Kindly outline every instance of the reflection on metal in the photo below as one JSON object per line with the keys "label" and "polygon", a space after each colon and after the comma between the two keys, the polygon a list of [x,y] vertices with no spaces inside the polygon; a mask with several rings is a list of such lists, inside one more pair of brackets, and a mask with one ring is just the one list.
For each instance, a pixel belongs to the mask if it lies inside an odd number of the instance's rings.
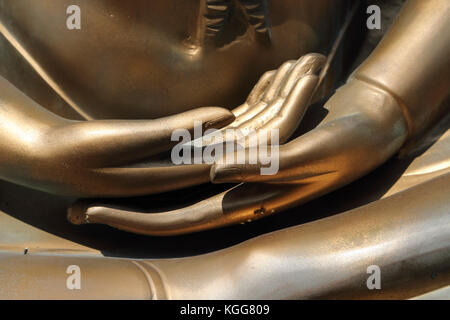
{"label": "reflection on metal", "polygon": [[450,286],[446,286],[446,287],[438,289],[435,290],[416,297],[412,298],[412,300],[450,300]]}
{"label": "reflection on metal", "polygon": [[[329,44],[341,42],[340,30],[351,32],[345,19],[351,1],[234,0],[176,1],[77,1],[84,14],[83,28],[74,32],[56,28],[61,10],[46,0],[34,3],[32,11],[25,0],[0,0],[0,125],[0,275],[0,298],[160,298],[411,298],[443,287],[450,282],[449,159],[448,136],[450,51],[449,0],[408,0],[379,45],[322,107],[308,109],[323,74],[327,74],[325,87],[331,89],[343,76],[333,68],[344,60],[327,61],[323,54],[332,47],[330,57],[342,57],[350,52]],[[174,145],[170,134],[179,127],[194,131],[194,119],[203,123],[203,130],[237,128],[244,132],[280,130],[279,169],[275,175],[260,175],[264,163],[174,165],[167,154]],[[199,234],[199,238],[228,233],[220,228],[245,223],[248,228],[276,218],[254,221],[284,211],[300,216],[315,213],[324,218],[267,234],[210,254],[170,259],[180,247],[168,247],[160,259],[153,258],[154,237],[136,237],[114,230],[70,225],[62,218],[67,208],[72,224],[103,224],[134,233],[159,236],[178,235],[217,229],[214,233]],[[83,290],[64,290],[66,267],[75,264],[81,268]],[[380,266],[382,290],[366,290],[367,266]],[[138,206],[130,196],[143,196],[155,206]],[[193,186],[209,183],[235,183],[221,187],[208,184],[208,194]],[[325,206],[315,199],[325,196],[332,204]],[[178,196],[159,203],[175,190]],[[165,237],[157,243],[163,248]]]}

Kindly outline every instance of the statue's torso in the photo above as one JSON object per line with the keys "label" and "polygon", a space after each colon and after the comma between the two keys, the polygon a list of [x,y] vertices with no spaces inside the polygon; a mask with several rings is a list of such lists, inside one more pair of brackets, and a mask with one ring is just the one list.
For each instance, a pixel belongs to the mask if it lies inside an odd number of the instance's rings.
{"label": "statue's torso", "polygon": [[[202,33],[206,30],[202,20],[204,16],[203,0],[137,1],[83,0],[76,2],[81,10],[81,30],[69,30],[65,24],[69,15],[65,11],[72,1],[50,1],[0,0],[0,20],[4,33],[26,59],[19,58],[16,51],[8,44],[0,42],[0,73],[20,89],[45,107],[62,115],[72,117],[74,113],[63,108],[61,98],[91,118],[153,118],[176,113],[195,107],[213,105],[231,108],[241,103],[261,74],[268,70],[276,68],[283,62],[313,51],[326,53],[335,38],[346,12],[347,1],[320,0],[316,1],[285,0],[269,1],[267,10],[268,34],[255,33],[254,28],[245,22],[245,13],[239,8],[231,10],[228,21],[222,28],[220,41],[203,41]],[[60,94],[58,98],[50,97],[54,92],[43,86],[42,79]],[[40,75],[32,74],[30,63]]]}

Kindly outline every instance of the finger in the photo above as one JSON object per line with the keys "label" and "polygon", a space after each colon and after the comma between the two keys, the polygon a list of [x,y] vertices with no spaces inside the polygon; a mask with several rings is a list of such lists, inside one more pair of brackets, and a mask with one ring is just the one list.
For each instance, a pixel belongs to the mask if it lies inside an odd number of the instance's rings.
{"label": "finger", "polygon": [[[276,70],[272,70],[264,73],[258,81],[252,90],[247,99],[245,103],[234,109],[232,111],[236,118],[237,121],[239,116],[240,116],[249,110],[249,108],[255,104],[261,99],[262,95],[268,87],[276,72]],[[230,125],[230,126],[234,126],[234,122]]]}
{"label": "finger", "polygon": [[277,70],[273,70],[265,73],[260,79],[248,97],[246,102],[240,106],[232,110],[232,111],[236,118],[228,127],[238,127],[242,123],[253,117],[266,107],[267,103],[261,101],[262,98],[268,87],[273,80]]}
{"label": "finger", "polygon": [[[225,182],[307,183],[311,180],[332,181],[337,185],[349,182],[372,170],[393,155],[405,141],[407,126],[401,114],[401,110],[393,98],[377,88],[359,81],[352,81],[342,87],[330,98],[325,107],[330,111],[321,124],[313,130],[279,147],[279,157],[274,156],[273,161],[279,160],[278,172],[273,176],[260,174],[263,166],[260,161],[256,164],[232,164],[214,165],[211,169],[211,180],[218,183]],[[315,77],[309,75],[304,78]],[[302,84],[298,84],[299,91]],[[296,96],[295,89],[292,94]]]}
{"label": "finger", "polygon": [[87,161],[92,165],[102,166],[126,164],[132,161],[137,161],[169,149],[178,142],[171,139],[173,132],[178,129],[184,129],[186,133],[192,134],[195,125],[202,125],[202,131],[211,128],[219,128],[234,121],[234,115],[228,110],[216,107],[196,108],[176,115],[153,120],[104,120],[79,122],[66,126],[59,127],[48,132],[48,139],[64,140],[64,144],[60,144],[71,154]]}
{"label": "finger", "polygon": [[138,211],[100,203],[93,203],[85,201],[78,201],[68,210],[68,219],[71,223],[79,225],[84,224],[99,223],[108,225],[122,230],[139,234],[163,236],[184,234],[216,228],[239,223],[246,223],[274,213],[288,207],[293,201],[293,196],[298,187],[286,186],[277,187],[262,185],[240,185],[207,199],[181,209],[155,213]]}
{"label": "finger", "polygon": [[[232,112],[236,118],[238,117],[247,111],[250,107],[250,105],[246,102],[239,106],[233,109]],[[234,122],[229,125],[230,126],[232,126]],[[236,122],[236,119],[235,120]]]}
{"label": "finger", "polygon": [[265,99],[269,99],[266,95],[270,89],[276,93],[281,82],[280,82],[285,76],[286,72],[288,72],[290,66],[294,62],[290,61],[283,65],[280,69],[267,72],[263,75],[263,80],[255,91],[250,94],[244,107],[240,108],[238,116],[233,109],[233,113],[237,116],[236,117],[235,121],[229,126],[234,128],[238,127],[243,123],[254,117],[267,107],[267,102],[263,101],[265,96]]}
{"label": "finger", "polygon": [[261,115],[261,119],[269,119],[259,129],[268,133],[273,130],[278,130],[279,134],[279,143],[283,143],[289,139],[296,129],[301,121],[310,103],[313,94],[318,82],[318,76],[314,75],[305,75],[298,80],[281,107],[272,111],[270,110],[264,111]]}
{"label": "finger", "polygon": [[[271,83],[271,82],[274,78],[276,73],[277,73],[277,70],[272,70],[264,73],[259,80],[249,95],[247,99],[248,104],[251,105],[255,104],[257,102],[261,99],[263,94]],[[234,109],[233,112],[234,114]]]}
{"label": "finger", "polygon": [[325,63],[327,58],[324,55],[313,53],[302,56],[299,60],[298,60],[292,70],[287,77],[281,89],[280,95],[283,97],[287,97],[291,91],[298,81],[299,78],[305,75],[317,75]]}
{"label": "finger", "polygon": [[262,101],[269,103],[275,99],[278,95],[281,87],[284,82],[286,75],[291,71],[293,66],[294,66],[295,62],[294,60],[291,60],[284,63],[283,64],[277,71],[273,79],[264,94],[262,98]]}
{"label": "finger", "polygon": [[[265,101],[257,101],[263,93],[266,98],[269,90],[273,91],[273,99],[277,94],[285,98],[303,75],[317,73],[326,61],[325,56],[318,54],[309,54],[303,56],[294,63],[294,61],[289,61],[284,64],[277,70],[266,72],[261,78],[250,95],[246,103],[233,110],[236,117],[235,121],[222,130],[224,141],[236,141],[237,136],[229,137],[225,136],[225,129],[230,128],[236,128],[240,130],[244,136],[260,129],[270,121],[269,130],[274,126],[280,125],[283,131],[280,137],[282,142],[286,141],[295,129],[300,121],[306,109],[307,103],[301,108],[304,99],[297,99],[300,101],[296,105],[297,115],[291,112],[292,108],[288,108],[289,112],[286,112],[288,116],[292,113],[293,117],[297,116],[297,118],[270,120],[278,116],[283,106],[283,100],[279,99],[275,101],[269,106]],[[194,145],[200,146],[209,145],[203,137]],[[294,104],[290,103],[287,105],[291,106]],[[282,85],[282,90],[278,87]],[[303,93],[308,95],[308,91]],[[288,123],[283,125],[283,121]],[[306,101],[309,102],[309,96]]]}
{"label": "finger", "polygon": [[[265,72],[259,80],[248,97],[246,102],[238,107],[232,110],[232,111],[236,118],[232,123],[225,127],[220,130],[223,136],[223,141],[234,141],[238,138],[234,136],[230,138],[227,136],[225,131],[230,128],[237,128],[241,123],[246,121],[254,116],[263,110],[267,105],[266,103],[259,101],[277,72],[276,70]],[[192,145],[199,147],[205,146],[210,144],[208,138],[204,136],[192,142]]]}
{"label": "finger", "polygon": [[318,76],[312,75],[303,75],[296,83],[287,98],[283,100],[279,99],[271,106],[261,111],[258,115],[242,124],[238,127],[245,136],[253,132],[258,132],[262,135],[266,135],[270,143],[271,133],[272,130],[278,130],[279,140],[275,143],[285,143],[296,129],[306,111],[318,81]]}
{"label": "finger", "polygon": [[[241,123],[246,121],[252,117],[257,114],[265,108],[267,104],[260,101],[263,95],[270,83],[273,79],[277,71],[275,70],[264,73],[255,86],[248,97],[246,102],[238,107],[232,110],[232,111],[236,118],[232,123],[225,127],[221,129],[224,138],[223,139],[224,141],[229,140],[235,140],[237,137],[230,138],[226,136],[225,130],[230,128],[234,128],[238,127]],[[202,137],[192,142],[192,145],[199,147],[209,145],[208,138]]]}
{"label": "finger", "polygon": [[267,103],[263,101],[259,101],[259,102],[252,106],[246,111],[238,117],[235,120],[229,127],[232,128],[236,128],[243,127],[244,124],[247,123],[253,119],[264,110],[268,107],[268,103]]}
{"label": "finger", "polygon": [[[281,84],[281,88],[277,94],[278,98],[274,96],[271,105],[260,105],[248,111],[245,115],[247,117],[241,117],[234,122],[239,124],[238,128],[246,134],[249,132],[261,129],[270,122],[269,127],[279,126],[280,130],[283,129],[284,133],[280,134],[281,142],[285,142],[295,130],[301,119],[298,115],[303,115],[310,100],[311,93],[304,91],[301,93],[306,95],[306,104],[296,103],[298,113],[292,112],[287,112],[285,118],[272,121],[272,119],[282,116],[281,110],[285,107],[284,99],[289,95],[300,79],[306,75],[317,74],[327,59],[321,54],[308,54],[300,58],[291,68],[285,76]],[[293,106],[290,102],[287,106]],[[302,110],[301,106],[305,107]],[[303,101],[305,99],[299,99]],[[292,118],[287,117],[292,116]]]}

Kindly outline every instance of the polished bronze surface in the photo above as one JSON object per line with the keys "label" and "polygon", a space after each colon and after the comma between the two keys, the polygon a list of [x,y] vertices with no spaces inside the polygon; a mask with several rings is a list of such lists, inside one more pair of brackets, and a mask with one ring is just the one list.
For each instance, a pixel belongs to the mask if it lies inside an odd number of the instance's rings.
{"label": "polished bronze surface", "polygon": [[[347,1],[237,0],[215,1],[78,1],[84,16],[81,30],[66,30],[64,12],[70,1],[0,0],[0,179],[0,298],[152,298],[156,299],[277,298],[410,298],[440,289],[449,283],[449,146],[450,38],[449,29],[450,3],[446,0],[408,0],[375,50],[323,105],[322,101],[345,75],[344,58],[349,52],[344,39],[358,33],[348,25],[356,23],[358,7]],[[225,129],[240,129],[249,140],[252,132],[278,130],[280,145],[275,147],[280,170],[270,176],[261,174],[264,163],[174,164],[168,153],[175,144],[170,135],[178,128],[193,133],[196,120],[202,123],[202,129],[219,128],[226,140]],[[255,221],[265,232],[284,229],[252,239],[256,232],[239,238],[248,241],[222,250],[201,248],[213,237],[222,235],[221,249],[237,242],[226,242],[227,230],[238,230],[239,226],[207,233],[212,229]],[[80,265],[86,275],[84,291],[66,291],[64,269],[71,264]],[[383,290],[368,291],[366,267],[376,264],[383,270]],[[178,242],[199,231],[196,248],[184,253]],[[136,234],[164,236],[183,235],[173,240],[132,235],[99,226],[83,224],[103,224]],[[302,216],[285,225],[279,211]],[[67,208],[69,221],[79,226],[71,226],[62,220]],[[197,257],[172,258],[214,251]],[[157,240],[161,248],[148,251]],[[190,145],[207,141],[208,135]]]}
{"label": "polished bronze surface", "polygon": [[[237,38],[226,45],[195,40],[199,50],[185,52],[186,41],[193,41],[191,37],[180,32],[190,33],[192,28],[206,28],[204,24],[192,26],[190,15],[204,19],[202,1],[186,1],[181,7],[178,0],[161,5],[155,2],[139,1],[131,5],[120,2],[87,1],[79,3],[87,13],[87,20],[76,34],[64,28],[54,29],[61,17],[56,12],[69,2],[61,1],[55,6],[46,1],[37,4],[24,1],[1,1],[0,32],[26,61],[19,61],[5,54],[4,73],[17,87],[2,77],[2,116],[8,124],[1,130],[4,169],[0,173],[3,179],[56,194],[84,197],[106,197],[143,195],[187,187],[209,181],[209,165],[174,166],[167,157],[150,158],[174,145],[169,136],[177,128],[193,129],[195,119],[205,124],[204,129],[225,126],[235,117],[229,112],[215,108],[192,110],[184,114],[179,112],[198,106],[219,104],[228,108],[235,107],[226,100],[241,97],[240,91],[270,67],[283,63],[277,75],[280,82],[294,61],[284,61],[314,50],[326,50],[339,27],[347,5],[345,1],[339,6],[331,5],[331,1],[320,1],[313,5],[309,1],[299,4],[289,1],[271,11],[270,46],[263,45],[251,35],[254,28],[252,17],[244,35],[239,35],[241,19],[227,21],[227,28],[236,33]],[[246,107],[264,108],[269,111],[279,106],[280,98],[285,98],[296,113],[283,115],[285,125],[272,121],[267,125],[282,127],[282,138],[286,139],[295,128],[304,112],[317,79],[311,75],[294,89],[295,77],[320,71],[321,58],[315,62],[318,55],[311,55],[296,65],[281,97],[275,92],[282,84],[276,81],[267,89],[273,92],[259,98],[258,92],[252,94],[258,101],[248,101],[235,110],[237,121],[234,125],[247,120],[248,114],[239,115]],[[28,64],[66,103],[68,108],[85,118],[143,118],[177,113],[174,117],[149,121],[102,121],[80,122],[59,117],[45,109],[66,116],[64,108],[39,103],[25,96],[31,81],[26,73],[22,75],[15,71],[19,62]],[[136,24],[112,37],[106,36],[117,27],[123,28],[123,22],[113,13],[119,8],[137,16]],[[278,114],[268,115],[261,114],[253,121],[269,121]],[[286,43],[298,38],[303,40],[288,48]],[[161,18],[162,13],[168,15],[178,23]],[[23,20],[31,21],[32,27],[18,23]],[[332,15],[336,18],[326,24],[327,15]],[[51,60],[51,53],[61,58]],[[141,18],[142,11],[151,16]],[[89,90],[78,86],[89,84]],[[28,8],[31,4],[36,9],[31,12]],[[125,78],[121,68],[128,70]],[[294,90],[289,103],[288,94]],[[292,7],[299,16],[293,16]],[[246,121],[247,128],[253,124]]]}
{"label": "polished bronze surface", "polygon": [[[52,250],[27,254],[6,251],[1,253],[0,298],[7,299],[19,298],[64,299],[88,298],[93,299],[240,299],[381,298],[398,299],[411,298],[444,286],[450,282],[449,236],[450,230],[448,193],[450,184],[450,174],[445,174],[380,201],[335,216],[261,236],[227,249],[204,255],[180,259],[153,260],[106,258],[78,247],[70,255],[62,250]],[[67,290],[65,286],[67,275],[65,271],[68,265],[78,265],[83,271],[83,290]],[[366,270],[369,265],[378,265],[383,271],[383,290],[368,290],[366,286],[367,275]]]}
{"label": "polished bronze surface", "polygon": [[[73,207],[69,213],[69,219],[76,223],[103,223],[125,230],[144,234],[163,235],[184,233],[250,221],[281,211],[334,190],[368,173],[394,155],[414,133],[417,128],[426,128],[426,124],[434,121],[442,113],[441,106],[449,91],[448,73],[440,77],[435,77],[433,72],[420,70],[447,68],[450,49],[450,37],[442,39],[441,31],[448,23],[446,19],[447,11],[435,15],[435,27],[429,28],[429,17],[421,12],[429,13],[434,3],[420,5],[421,10],[416,10],[416,2],[408,2],[387,34],[390,48],[402,47],[406,37],[415,49],[403,63],[420,60],[429,42],[439,36],[441,43],[448,43],[435,48],[443,58],[436,59],[433,65],[410,72],[407,79],[401,79],[403,88],[408,88],[407,83],[411,83],[410,95],[417,95],[417,81],[434,81],[437,88],[435,95],[427,105],[426,120],[413,120],[409,115],[417,106],[404,103],[392,89],[387,90],[368,75],[361,76],[366,65],[378,63],[379,69],[389,68],[389,52],[385,52],[383,41],[362,66],[362,71],[356,70],[346,84],[337,90],[324,106],[328,113],[315,129],[279,147],[279,170],[276,175],[260,175],[261,164],[215,164],[211,170],[211,180],[216,183],[222,182],[251,182],[251,184],[243,184],[185,208],[152,214],[97,204],[88,205],[84,202]],[[255,109],[257,124],[270,107],[270,103],[263,112],[257,106],[238,114],[237,122]],[[404,26],[404,20],[411,21],[422,30],[422,38],[411,37],[410,28]],[[287,128],[286,124],[276,124],[282,130]],[[385,78],[394,77],[397,73],[388,73]],[[277,74],[283,72],[284,64]],[[272,93],[270,86],[266,92]],[[279,114],[283,117],[283,109]]]}
{"label": "polished bronze surface", "polygon": [[[277,68],[287,60],[294,59],[311,52],[327,52],[334,40],[351,1],[318,0],[314,1],[283,0],[269,1],[270,23],[270,46],[254,37],[255,29],[243,14],[247,11],[238,7],[224,28],[223,42],[204,44],[206,40],[196,35],[207,29],[205,23],[197,24],[198,19],[204,20],[206,0],[131,1],[111,0],[83,0],[76,2],[82,9],[82,25],[80,30],[67,30],[66,25],[66,8],[73,3],[69,0],[43,0],[37,2],[33,0],[1,0],[0,5],[0,31],[23,58],[68,105],[84,118],[104,119],[119,118],[154,118],[171,115],[197,107],[210,106],[221,106],[232,109],[241,103],[259,77],[266,71]],[[22,69],[24,62],[13,57],[12,52],[9,58],[1,62],[4,72],[19,89],[29,92],[28,73],[16,74],[17,68]],[[61,114],[74,114],[51,102],[43,106]],[[246,1],[234,1],[242,4]]]}

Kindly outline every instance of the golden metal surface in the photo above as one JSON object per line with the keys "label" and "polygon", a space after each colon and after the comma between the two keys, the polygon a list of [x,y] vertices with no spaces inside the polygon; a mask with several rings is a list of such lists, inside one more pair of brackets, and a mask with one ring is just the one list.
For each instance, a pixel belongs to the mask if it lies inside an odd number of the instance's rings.
{"label": "golden metal surface", "polygon": [[[74,254],[31,253],[27,255],[5,251],[0,252],[1,271],[0,278],[0,298],[7,299],[19,298],[64,299],[90,298],[103,299],[148,299],[152,298],[193,299],[251,299],[364,298],[400,299],[409,298],[443,287],[450,281],[450,264],[448,244],[450,240],[449,203],[448,199],[450,175],[446,174],[387,198],[359,208],[327,218],[261,236],[224,250],[189,258],[160,260],[114,259],[78,252]],[[69,290],[65,289],[67,265],[77,264],[83,271],[83,290]],[[367,266],[377,264],[383,271],[383,290],[367,290]]]}
{"label": "golden metal surface", "polygon": [[[176,298],[410,298],[441,288],[449,283],[449,142],[448,128],[450,80],[450,2],[446,0],[408,0],[379,45],[322,107],[323,116],[311,123],[306,112],[309,105],[327,94],[343,75],[344,48],[331,63],[324,56],[339,47],[333,41],[349,26],[350,2],[278,0],[251,4],[244,0],[225,1],[218,7],[207,1],[78,1],[83,10],[83,27],[76,31],[66,30],[64,12],[70,1],[0,0],[0,179],[0,298]],[[238,128],[244,132],[280,130],[279,169],[275,175],[260,175],[263,163],[173,165],[167,153],[175,144],[170,136],[179,127],[194,132],[194,120],[203,122],[202,130]],[[104,224],[137,234],[165,236],[185,234],[254,221],[281,211],[306,214],[323,207],[318,198],[326,197],[339,207],[328,205],[323,216],[334,216],[260,236],[226,249],[199,256],[174,259],[137,259],[153,257],[141,244],[152,245],[154,238],[133,236],[95,226],[69,226],[62,217],[69,206],[68,219],[74,224]],[[85,291],[73,292],[64,289],[67,264],[78,264],[85,270]],[[366,267],[374,263],[383,269],[383,290],[368,291],[366,285]],[[146,209],[136,207],[133,199],[118,201],[117,197],[148,196],[147,201],[163,202],[163,207]],[[181,189],[189,203],[175,206],[164,199],[165,192]],[[193,186],[209,182],[218,183],[239,183],[230,188],[210,185],[207,195],[199,195]],[[191,255],[169,251],[162,256]],[[326,70],[325,83],[318,83]]]}
{"label": "golden metal surface", "polygon": [[[228,28],[236,37],[227,45],[194,42],[203,49],[193,55],[185,50],[186,42],[191,36],[191,18],[204,17],[203,9],[198,7],[202,1],[168,2],[164,6],[154,2],[138,1],[132,5],[117,1],[102,2],[83,1],[79,4],[87,12],[83,28],[75,33],[62,27],[55,30],[61,18],[57,11],[67,6],[69,2],[60,0],[56,6],[47,1],[32,4],[25,0],[0,2],[0,31],[22,57],[23,62],[5,53],[4,73],[16,86],[0,76],[2,96],[2,118],[8,123],[0,131],[2,153],[0,177],[9,181],[55,194],[83,197],[105,197],[147,195],[209,182],[209,165],[174,166],[167,158],[150,159],[175,144],[169,140],[172,133],[177,128],[193,129],[195,119],[205,124],[204,129],[224,126],[234,119],[234,115],[226,110],[215,107],[193,109],[184,113],[180,112],[199,106],[216,104],[230,108],[234,106],[227,99],[241,99],[243,93],[256,78],[269,68],[284,63],[279,72],[281,76],[292,63],[285,60],[315,50],[326,51],[342,20],[348,3],[337,6],[325,1],[297,3],[285,0],[285,4],[270,11],[272,21],[270,46],[264,45],[252,36],[253,26],[247,26],[245,35],[239,35],[240,20],[230,20]],[[66,114],[58,107],[39,103],[40,99],[33,100],[24,95],[31,81],[27,72],[19,75],[16,71],[25,61],[71,108],[85,118],[145,118],[173,114],[177,115],[149,121],[89,121],[69,120],[52,113]],[[291,134],[305,109],[316,79],[311,77],[303,80],[308,85],[293,93],[292,99],[299,114],[285,114],[282,127],[285,140]],[[315,72],[319,66],[309,67],[312,62],[307,59],[292,72],[293,76]],[[138,16],[136,23],[111,37],[107,36],[117,28],[122,28],[132,11],[133,16],[145,12],[147,16]],[[278,94],[265,95],[269,110]],[[286,94],[290,92],[295,79],[291,77]],[[119,18],[113,12],[119,8],[124,11]],[[238,113],[246,107],[245,103],[234,111]],[[169,15],[170,19],[161,19],[162,14]],[[300,94],[304,101],[294,100]],[[236,120],[243,122],[246,118],[242,116]],[[29,5],[36,9],[30,12]],[[24,20],[31,24],[20,24]]]}
{"label": "golden metal surface", "polygon": [[[420,12],[430,13],[435,4],[422,5],[416,10],[417,3],[409,1],[385,37],[389,40],[389,48],[401,48],[406,40],[415,48],[404,61],[410,68],[411,61],[418,61],[436,37],[444,44],[436,48],[442,58],[435,59],[432,66],[423,66],[416,72],[409,72],[408,79],[401,79],[402,85],[412,96],[417,94],[416,86],[419,81],[433,81],[436,90],[425,108],[403,102],[406,97],[399,99],[393,88],[386,89],[364,71],[367,65],[378,64],[378,70],[385,70],[391,67],[389,57],[393,54],[384,49],[385,45],[383,41],[362,66],[353,73],[348,82],[333,95],[324,106],[328,113],[315,129],[279,147],[279,170],[276,175],[260,175],[262,164],[216,164],[211,169],[211,181],[215,183],[245,183],[188,207],[159,213],[139,212],[96,203],[87,205],[83,202],[73,207],[69,213],[69,219],[75,223],[104,223],[120,229],[137,233],[156,235],[180,234],[255,220],[305,202],[341,187],[357,179],[371,171],[393,156],[407,142],[408,132],[411,138],[415,131],[422,131],[446,110],[441,106],[449,91],[448,72],[437,78],[431,70],[443,69],[448,70],[448,54],[450,50],[450,36],[441,36],[442,30],[448,25],[448,3],[441,3],[447,9],[434,16],[436,21],[429,27],[431,17]],[[413,37],[404,21],[411,21],[422,30],[422,37]],[[247,114],[253,115],[252,110],[256,109],[256,122],[260,122],[257,116],[265,113],[256,106],[238,114],[237,122]],[[410,111],[425,113],[422,120],[410,118]],[[286,123],[276,124],[282,131],[288,127]],[[385,78],[394,77],[397,73],[386,73]],[[294,116],[288,115],[289,119],[301,119],[299,115]],[[277,74],[289,67],[285,64],[280,69]]]}
{"label": "golden metal surface", "polygon": [[[327,52],[336,36],[351,1],[318,0],[314,1],[281,0],[269,2],[270,22],[270,47],[255,38],[255,28],[247,23],[238,7],[224,30],[223,43],[203,44],[208,41],[196,35],[207,29],[203,24],[197,25],[197,19],[204,19],[204,0],[135,1],[107,0],[96,1],[82,0],[77,3],[83,11],[81,30],[72,31],[66,28],[66,8],[73,3],[69,0],[44,0],[37,3],[32,0],[1,0],[0,5],[0,31],[31,66],[65,101],[70,107],[76,109],[85,118],[104,119],[157,118],[204,106],[221,106],[231,109],[242,103],[256,81],[264,72],[277,68],[284,62],[311,52]],[[23,69],[23,61],[11,57],[4,62],[5,75],[21,90],[27,91],[28,73],[16,74],[17,68]],[[54,111],[66,112],[60,108],[42,104]]]}

